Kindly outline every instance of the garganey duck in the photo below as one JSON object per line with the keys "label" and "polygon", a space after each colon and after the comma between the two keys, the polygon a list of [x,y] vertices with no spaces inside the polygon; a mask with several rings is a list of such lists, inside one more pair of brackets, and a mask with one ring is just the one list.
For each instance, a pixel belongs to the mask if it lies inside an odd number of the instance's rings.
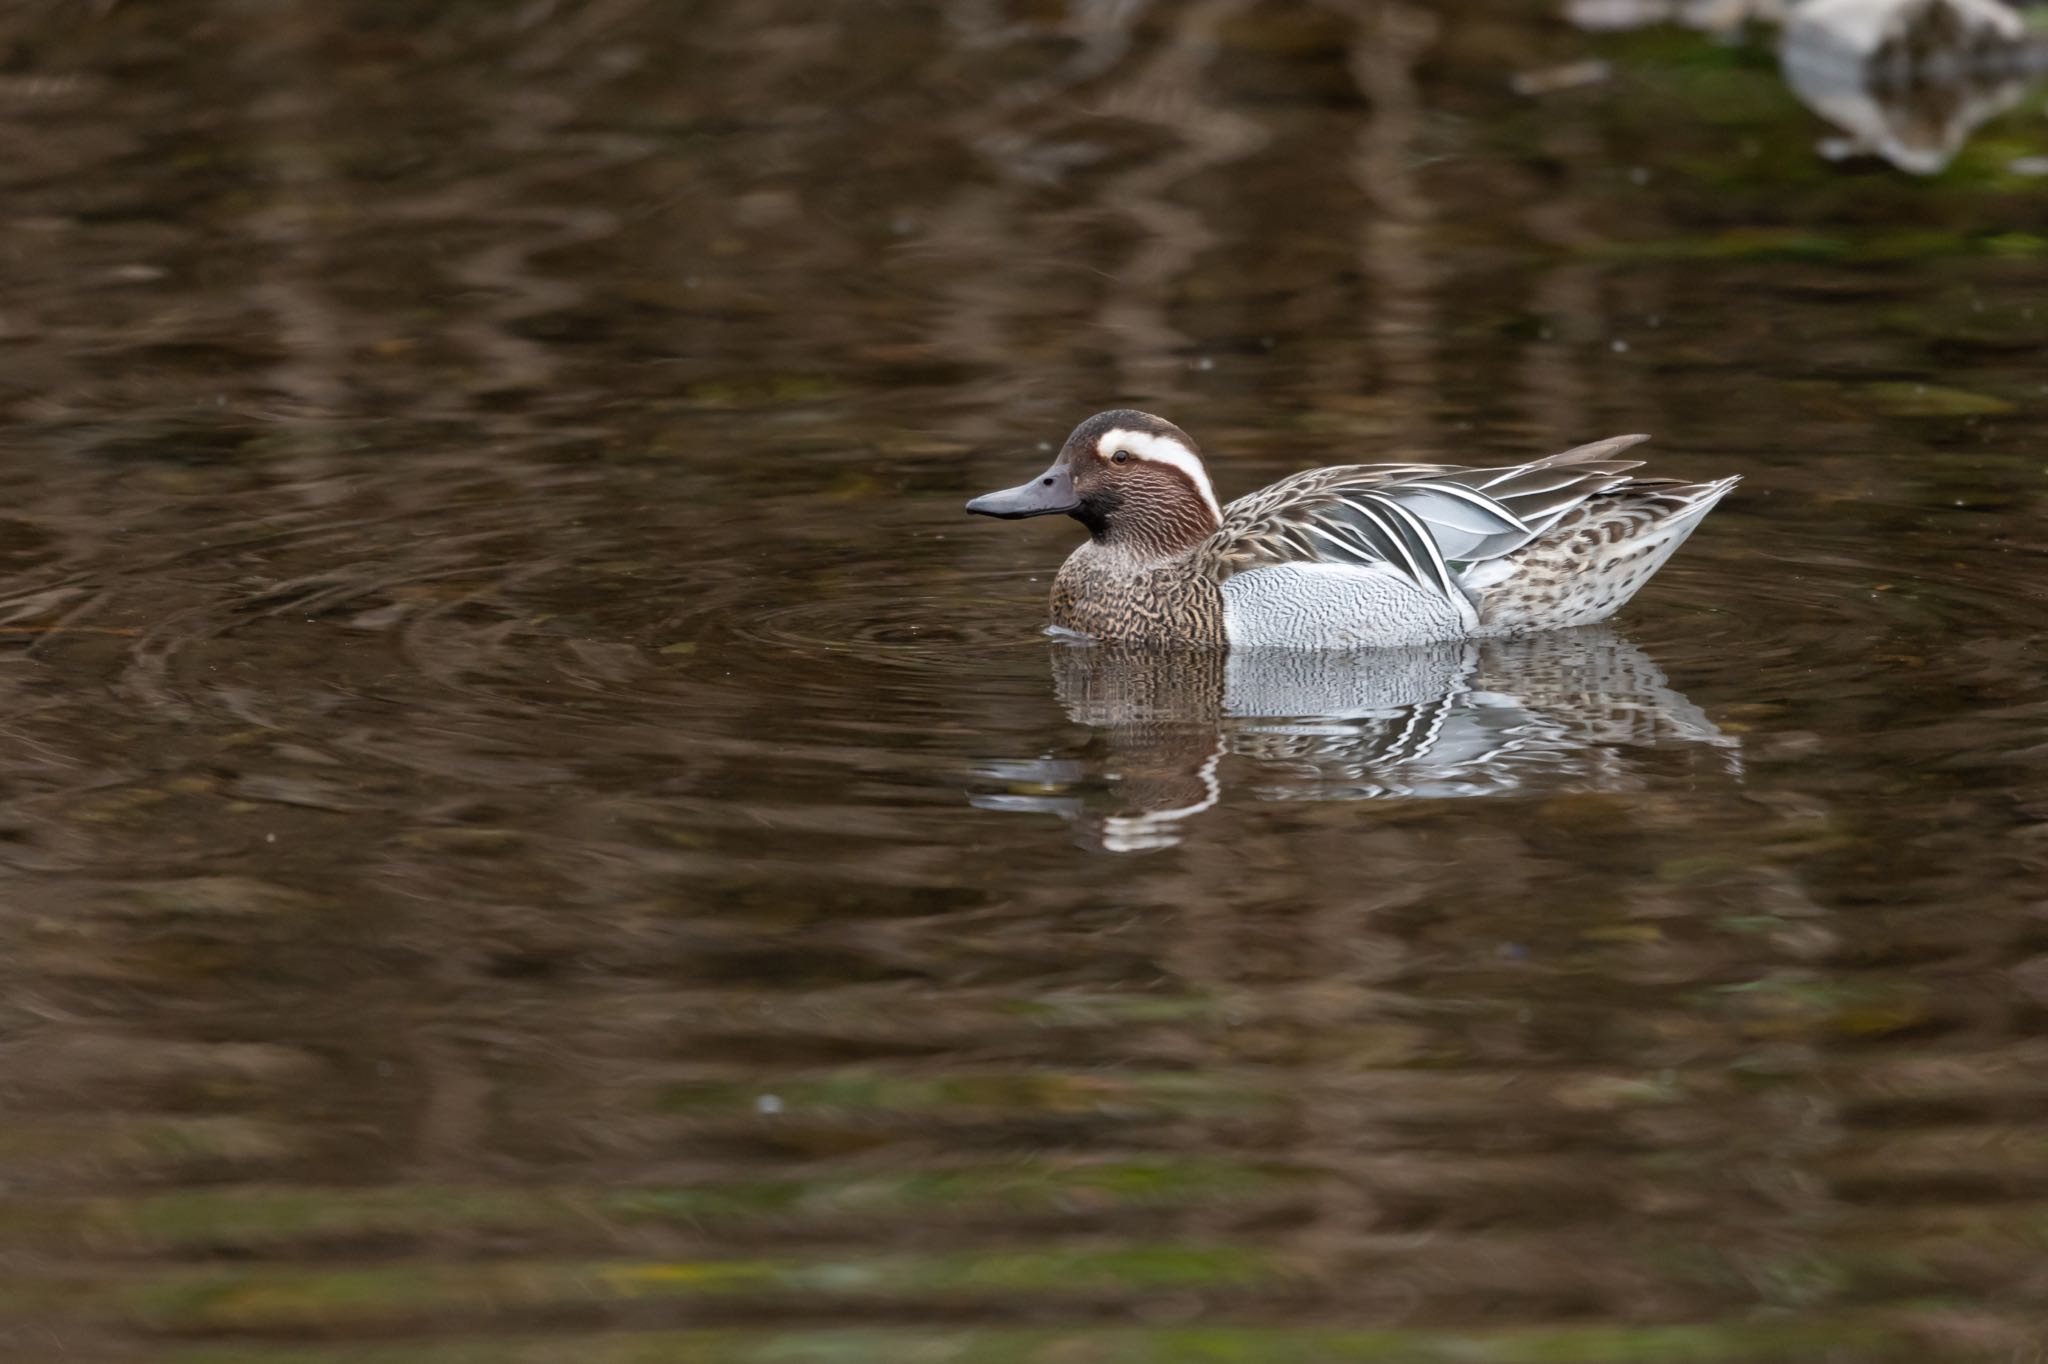
{"label": "garganey duck", "polygon": [[1627,603],[1738,479],[1700,484],[1629,476],[1642,462],[1612,458],[1647,437],[1618,436],[1523,465],[1475,469],[1446,465],[1353,465],[1303,472],[1220,506],[1193,440],[1172,423],[1142,412],[1114,409],[1077,426],[1049,470],[1029,483],[968,501],[968,512],[1008,519],[1067,513],[1083,523],[1091,537],[1064,562],[1051,593],[1052,625],[1105,641],[1262,648],[1397,646],[1582,625],[1602,620]]}

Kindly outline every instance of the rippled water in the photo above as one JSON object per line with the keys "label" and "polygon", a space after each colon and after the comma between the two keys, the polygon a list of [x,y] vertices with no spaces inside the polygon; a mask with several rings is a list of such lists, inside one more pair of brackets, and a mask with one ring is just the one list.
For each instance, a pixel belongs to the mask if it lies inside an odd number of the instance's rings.
{"label": "rippled water", "polygon": [[[1821,154],[1832,131],[1780,80],[1767,31],[1723,37],[1518,3],[647,4],[629,0],[416,6],[22,4],[1,18],[0,633],[7,715],[0,751],[0,1329],[8,1357],[268,1364],[625,1361],[2022,1360],[2042,1347],[2048,1264],[2048,373],[2038,94],[1974,128],[1939,175]],[[1166,412],[1201,439],[1226,497],[1311,465],[1388,457],[1500,462],[1641,429],[1656,473],[1745,482],[1612,627],[1408,654],[1171,660],[1046,638],[1043,597],[1074,527],[969,521],[960,501],[1029,474],[1081,416],[1123,402]]]}

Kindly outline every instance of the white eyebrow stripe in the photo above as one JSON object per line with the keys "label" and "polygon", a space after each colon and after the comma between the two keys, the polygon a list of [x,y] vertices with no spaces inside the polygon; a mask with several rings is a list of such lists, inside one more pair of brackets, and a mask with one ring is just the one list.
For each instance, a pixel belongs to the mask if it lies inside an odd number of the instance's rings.
{"label": "white eyebrow stripe", "polygon": [[1200,459],[1184,445],[1168,436],[1117,428],[1106,432],[1098,441],[1098,450],[1112,455],[1118,449],[1126,450],[1135,457],[1171,466],[1186,474],[1218,522],[1222,521],[1222,512],[1212,486]]}

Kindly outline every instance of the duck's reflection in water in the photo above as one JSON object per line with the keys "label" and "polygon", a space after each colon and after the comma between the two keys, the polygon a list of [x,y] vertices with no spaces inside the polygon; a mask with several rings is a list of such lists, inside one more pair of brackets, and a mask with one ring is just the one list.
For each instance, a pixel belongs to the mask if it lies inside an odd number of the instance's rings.
{"label": "duck's reflection in water", "polygon": [[1401,650],[1187,652],[1056,642],[1051,649],[1057,693],[1070,718],[1098,730],[1098,743],[1085,757],[990,761],[977,774],[992,787],[973,799],[982,808],[1056,813],[1072,821],[1084,843],[1118,853],[1167,847],[1179,842],[1191,819],[1221,802],[1227,782],[1261,800],[1444,799],[1528,791],[1618,791],[1642,786],[1650,750],[1712,751],[1717,769],[1740,774],[1738,745],[1671,685],[1647,655],[1606,627],[1593,627],[1514,639],[1466,641]]}

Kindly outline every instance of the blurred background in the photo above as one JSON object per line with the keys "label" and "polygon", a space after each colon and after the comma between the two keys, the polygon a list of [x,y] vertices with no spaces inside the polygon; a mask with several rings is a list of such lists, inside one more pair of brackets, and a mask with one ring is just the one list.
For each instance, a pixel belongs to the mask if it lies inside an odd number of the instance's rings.
{"label": "blurred background", "polygon": [[[2041,14],[1985,0],[748,0],[744,3],[15,0],[0,16],[0,1344],[6,1359],[245,1364],[811,1364],[2039,1360],[2048,1316],[2048,444],[2048,37]],[[1039,632],[1071,523],[969,521],[962,499],[1034,474],[1076,421],[1117,404],[1166,414],[1202,442],[1224,497],[1333,461],[1516,461],[1626,430],[1653,432],[1652,474],[1745,481],[1612,628],[1396,656],[1180,662],[1054,643]]]}

